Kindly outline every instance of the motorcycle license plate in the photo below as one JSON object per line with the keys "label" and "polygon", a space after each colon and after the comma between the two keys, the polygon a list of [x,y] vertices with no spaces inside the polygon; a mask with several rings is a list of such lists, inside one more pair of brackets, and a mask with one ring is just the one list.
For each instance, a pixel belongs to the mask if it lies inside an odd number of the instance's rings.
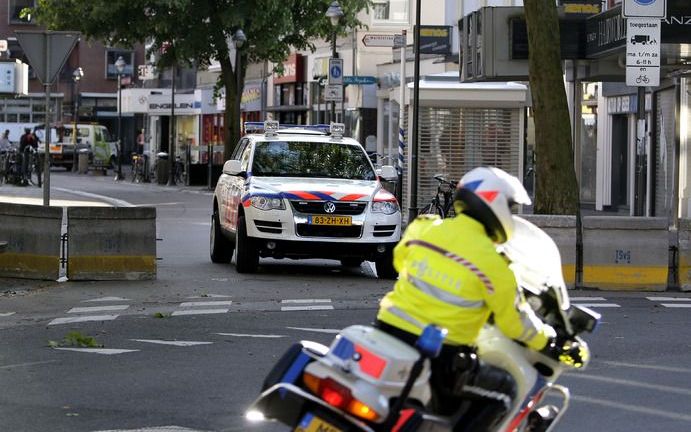
{"label": "motorcycle license plate", "polygon": [[338,428],[313,414],[313,413],[308,412],[302,419],[300,423],[296,427],[294,430],[296,432],[341,432],[341,429]]}
{"label": "motorcycle license plate", "polygon": [[334,216],[314,215],[310,215],[309,218],[309,224],[316,225],[324,225],[347,226],[351,226],[351,216]]}

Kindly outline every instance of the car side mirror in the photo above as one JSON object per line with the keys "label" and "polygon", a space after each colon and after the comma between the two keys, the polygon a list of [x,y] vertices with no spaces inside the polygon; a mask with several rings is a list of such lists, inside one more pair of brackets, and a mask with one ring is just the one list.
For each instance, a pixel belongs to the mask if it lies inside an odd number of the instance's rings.
{"label": "car side mirror", "polygon": [[229,160],[224,163],[222,173],[228,175],[246,177],[246,172],[242,170],[241,164],[241,160]]}
{"label": "car side mirror", "polygon": [[398,174],[396,170],[393,166],[388,165],[384,165],[379,169],[379,173],[378,174],[385,180],[390,181],[394,181],[398,179]]}

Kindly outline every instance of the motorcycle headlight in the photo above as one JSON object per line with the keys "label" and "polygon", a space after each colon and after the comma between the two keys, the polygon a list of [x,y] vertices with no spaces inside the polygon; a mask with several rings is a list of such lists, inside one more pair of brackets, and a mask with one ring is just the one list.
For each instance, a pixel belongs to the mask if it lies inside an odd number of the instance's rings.
{"label": "motorcycle headlight", "polygon": [[396,213],[399,209],[397,202],[393,201],[376,201],[378,202],[373,202],[372,207],[372,212],[377,213],[381,213],[389,215]]}
{"label": "motorcycle headlight", "polygon": [[278,209],[282,210],[285,209],[284,201],[280,198],[272,198],[261,196],[255,196],[250,198],[250,203],[252,206],[261,210],[267,210]]}

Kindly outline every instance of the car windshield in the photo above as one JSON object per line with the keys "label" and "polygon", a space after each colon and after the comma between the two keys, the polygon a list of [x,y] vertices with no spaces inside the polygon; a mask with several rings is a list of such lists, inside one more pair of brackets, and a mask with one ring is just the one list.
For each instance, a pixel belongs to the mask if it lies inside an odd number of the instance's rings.
{"label": "car windshield", "polygon": [[258,176],[308,177],[329,178],[337,178],[363,180],[374,180],[376,176],[366,154],[359,146],[340,143],[308,142],[265,141],[256,143],[251,175]]}

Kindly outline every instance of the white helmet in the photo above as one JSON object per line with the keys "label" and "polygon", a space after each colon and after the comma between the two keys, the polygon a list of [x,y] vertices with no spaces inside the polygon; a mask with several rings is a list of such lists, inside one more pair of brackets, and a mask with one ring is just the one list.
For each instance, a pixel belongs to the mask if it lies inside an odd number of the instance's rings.
{"label": "white helmet", "polygon": [[483,224],[489,236],[497,243],[504,243],[512,236],[514,224],[511,213],[511,206],[516,203],[530,205],[531,201],[525,189],[517,178],[500,169],[492,167],[478,167],[465,174],[458,183],[454,198],[454,205],[457,213],[463,213],[477,220]]}

